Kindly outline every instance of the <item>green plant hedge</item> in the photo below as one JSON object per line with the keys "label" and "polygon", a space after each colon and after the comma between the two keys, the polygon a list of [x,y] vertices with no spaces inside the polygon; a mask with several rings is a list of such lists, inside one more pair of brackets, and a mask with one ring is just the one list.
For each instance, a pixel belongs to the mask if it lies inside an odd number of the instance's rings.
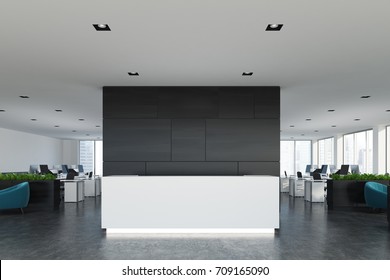
{"label": "green plant hedge", "polygon": [[56,178],[56,176],[51,174],[39,175],[41,174],[22,174],[10,173],[4,174],[0,173],[0,180],[5,180],[24,181],[31,181],[50,180],[55,180]]}
{"label": "green plant hedge", "polygon": [[366,181],[375,180],[390,180],[390,175],[386,174],[385,175],[377,174],[354,174],[342,175],[334,174],[330,177],[334,180],[362,180]]}

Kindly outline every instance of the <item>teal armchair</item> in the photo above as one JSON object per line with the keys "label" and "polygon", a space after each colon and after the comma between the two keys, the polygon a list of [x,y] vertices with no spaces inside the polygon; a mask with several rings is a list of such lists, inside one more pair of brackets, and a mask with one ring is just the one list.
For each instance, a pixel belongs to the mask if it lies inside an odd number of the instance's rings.
{"label": "teal armchair", "polygon": [[381,208],[386,209],[388,208],[387,201],[387,186],[379,183],[373,182],[366,182],[364,188],[364,194],[365,200],[367,205],[374,208]]}
{"label": "teal armchair", "polygon": [[24,182],[8,188],[3,190],[0,190],[0,210],[7,209],[9,209],[20,208],[23,214],[23,208],[27,207],[29,201],[30,195],[30,191],[29,184],[28,182]]}

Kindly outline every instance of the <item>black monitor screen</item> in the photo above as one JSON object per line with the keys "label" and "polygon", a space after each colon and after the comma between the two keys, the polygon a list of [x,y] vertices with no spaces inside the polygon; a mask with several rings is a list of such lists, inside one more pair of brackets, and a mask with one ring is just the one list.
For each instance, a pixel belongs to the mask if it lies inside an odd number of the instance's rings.
{"label": "black monitor screen", "polygon": [[78,171],[84,173],[83,165],[78,165]]}
{"label": "black monitor screen", "polygon": [[306,173],[310,173],[311,169],[311,165],[306,165],[306,170],[305,171]]}
{"label": "black monitor screen", "polygon": [[350,165],[342,165],[340,171],[340,175],[346,175],[348,174],[349,166]]}
{"label": "black monitor screen", "polygon": [[321,173],[322,174],[326,174],[327,172],[328,165],[322,165],[321,170],[320,174]]}
{"label": "black monitor screen", "polygon": [[53,173],[49,170],[48,165],[40,165],[40,170],[41,174],[51,174]]}

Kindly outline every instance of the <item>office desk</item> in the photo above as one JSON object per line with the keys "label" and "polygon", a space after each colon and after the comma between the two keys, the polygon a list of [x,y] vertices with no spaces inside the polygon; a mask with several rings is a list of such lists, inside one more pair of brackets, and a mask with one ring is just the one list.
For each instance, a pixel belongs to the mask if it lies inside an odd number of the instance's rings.
{"label": "office desk", "polygon": [[85,188],[85,196],[91,196],[95,197],[100,195],[101,193],[101,181],[100,177],[96,177],[92,179],[88,179],[84,180]]}
{"label": "office desk", "polygon": [[323,203],[325,200],[325,192],[326,180],[306,180],[305,183],[305,200],[312,202],[319,202]]}
{"label": "office desk", "polygon": [[84,199],[84,192],[85,194],[84,185],[84,180],[62,180],[64,183],[64,202],[76,202],[83,201]]}
{"label": "office desk", "polygon": [[289,195],[295,197],[304,197],[304,185],[305,179],[302,178],[298,179],[294,177],[290,177],[289,180]]}
{"label": "office desk", "polygon": [[279,177],[269,176],[109,176],[103,177],[102,186],[102,228],[110,232],[153,233],[253,233],[272,232],[279,227]]}

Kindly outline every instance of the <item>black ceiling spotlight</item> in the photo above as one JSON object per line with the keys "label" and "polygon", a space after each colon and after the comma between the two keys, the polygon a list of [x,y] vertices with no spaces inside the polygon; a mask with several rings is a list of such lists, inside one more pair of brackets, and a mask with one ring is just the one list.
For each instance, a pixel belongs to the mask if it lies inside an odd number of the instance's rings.
{"label": "black ceiling spotlight", "polygon": [[311,121],[312,119],[311,118],[307,118],[306,121]]}
{"label": "black ceiling spotlight", "polygon": [[266,28],[266,31],[280,31],[282,29],[283,25],[284,24],[268,24]]}
{"label": "black ceiling spotlight", "polygon": [[360,121],[360,119],[359,118],[355,118],[354,121]]}
{"label": "black ceiling spotlight", "polygon": [[110,26],[109,28],[108,24],[93,24],[93,25],[97,32],[98,31],[111,31]]}
{"label": "black ceiling spotlight", "polygon": [[18,97],[21,97],[19,98],[25,99],[29,98],[29,96],[23,95],[22,95]]}
{"label": "black ceiling spotlight", "polygon": [[62,112],[62,110],[61,109],[57,109],[54,111],[58,112]]}
{"label": "black ceiling spotlight", "polygon": [[5,110],[4,109],[0,109],[0,112],[5,112]]}
{"label": "black ceiling spotlight", "polygon": [[253,72],[244,72],[243,71],[242,76],[252,76],[253,74]]}
{"label": "black ceiling spotlight", "polygon": [[37,119],[33,118],[29,120],[33,121],[37,121]]}
{"label": "black ceiling spotlight", "polygon": [[371,97],[372,96],[364,95],[366,96],[361,96],[362,99],[366,99]]}
{"label": "black ceiling spotlight", "polygon": [[290,125],[290,127],[293,127],[291,128],[296,127],[294,125]]}
{"label": "black ceiling spotlight", "polygon": [[53,126],[57,128],[61,126],[58,125]]}
{"label": "black ceiling spotlight", "polygon": [[100,125],[96,125],[97,129],[98,128],[102,127]]}
{"label": "black ceiling spotlight", "polygon": [[320,132],[317,130],[313,131],[316,132]]}
{"label": "black ceiling spotlight", "polygon": [[335,125],[330,126],[333,127],[333,128],[337,126]]}
{"label": "black ceiling spotlight", "polygon": [[332,109],[329,109],[328,112],[334,112],[336,110]]}
{"label": "black ceiling spotlight", "polygon": [[139,73],[137,72],[128,72],[128,75],[131,76],[139,76]]}
{"label": "black ceiling spotlight", "polygon": [[86,119],[81,118],[77,120],[81,121],[84,121]]}
{"label": "black ceiling spotlight", "polygon": [[387,110],[386,111],[386,112],[390,112],[390,109],[389,109]]}
{"label": "black ceiling spotlight", "polygon": [[76,130],[72,130],[72,132],[76,132]]}

